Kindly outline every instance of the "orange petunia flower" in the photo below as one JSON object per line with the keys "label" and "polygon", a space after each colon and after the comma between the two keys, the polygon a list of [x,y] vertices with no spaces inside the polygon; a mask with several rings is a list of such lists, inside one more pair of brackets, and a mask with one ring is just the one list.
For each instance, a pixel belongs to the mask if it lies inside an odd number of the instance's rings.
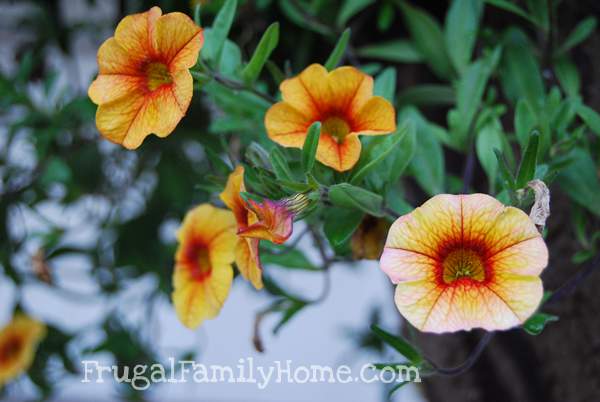
{"label": "orange petunia flower", "polygon": [[234,249],[236,240],[235,231],[235,219],[230,211],[214,207],[208,204],[203,204],[188,212],[178,233],[179,246],[175,256],[176,263],[173,275],[174,290],[172,296],[177,315],[181,322],[189,328],[197,328],[204,320],[213,318],[218,314],[227,297],[232,284],[233,274]]}
{"label": "orange petunia flower", "polygon": [[160,137],[165,137],[170,134],[187,111],[193,92],[193,79],[188,69],[195,65],[203,42],[203,31],[185,14],[176,12],[163,15],[160,7],[153,7],[148,12],[126,16],[118,25],[114,36],[105,41],[98,50],[99,75],[89,88],[88,94],[92,101],[97,104],[96,123],[98,129],[104,137],[129,149],[138,148],[147,135],[153,133]]}
{"label": "orange petunia flower", "polygon": [[225,188],[220,197],[227,207],[231,209],[236,219],[238,229],[237,233],[239,236],[236,247],[236,263],[243,277],[251,282],[256,289],[261,289],[263,285],[262,280],[262,268],[259,256],[259,243],[261,239],[266,240],[279,244],[283,243],[291,236],[295,209],[288,206],[285,201],[275,201],[266,199],[261,203],[251,200],[247,202],[239,194],[246,191],[243,178],[245,169],[240,165],[230,175]]}
{"label": "orange petunia flower", "polygon": [[28,370],[33,362],[38,345],[46,334],[46,329],[45,325],[22,314],[17,314],[8,325],[3,328],[0,332],[0,387],[18,376]]}
{"label": "orange petunia flower", "polygon": [[388,134],[396,130],[395,112],[391,103],[381,97],[373,96],[373,79],[355,68],[347,66],[338,68],[329,73],[322,65],[312,64],[296,77],[283,81],[280,86],[283,101],[272,106],[265,115],[266,130],[271,139],[281,145],[288,147],[302,148],[310,125],[318,120],[322,123],[321,132],[316,158],[320,162],[338,171],[347,171],[355,165],[359,158],[361,150],[361,143],[358,135],[375,135]]}
{"label": "orange petunia flower", "polygon": [[400,217],[391,227],[381,261],[381,268],[397,286],[395,300],[400,313],[413,325],[420,330],[438,333],[481,328],[488,330],[504,330],[523,323],[537,308],[543,295],[543,287],[539,275],[548,263],[548,251],[544,241],[531,220],[523,211],[513,207],[506,207],[494,198],[483,194],[466,195],[437,195],[409,214]]}

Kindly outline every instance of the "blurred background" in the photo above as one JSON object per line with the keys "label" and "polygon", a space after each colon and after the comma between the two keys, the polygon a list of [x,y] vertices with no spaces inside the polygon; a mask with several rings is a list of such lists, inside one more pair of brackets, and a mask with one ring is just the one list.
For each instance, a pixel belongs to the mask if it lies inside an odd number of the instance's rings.
{"label": "blurred background", "polygon": [[[207,364],[237,364],[239,358],[253,357],[258,365],[289,359],[298,364],[349,365],[358,369],[363,363],[398,359],[368,331],[372,322],[399,331],[403,323],[393,303],[393,289],[374,261],[335,264],[328,279],[312,271],[292,270],[268,263],[267,272],[277,283],[313,299],[326,292],[323,302],[304,309],[275,335],[272,330],[278,319],[267,315],[260,329],[264,353],[257,352],[253,343],[255,317],[271,301],[269,292],[256,292],[245,282],[237,281],[219,317],[193,332],[181,326],[169,301],[176,229],[188,208],[210,198],[203,185],[210,162],[207,153],[218,151],[224,134],[251,129],[246,122],[226,121],[204,97],[195,95],[188,114],[167,141],[150,136],[135,153],[101,139],[94,125],[95,107],[86,96],[87,88],[97,72],[96,51],[125,15],[159,5],[164,12],[179,11],[191,14],[196,1],[157,0],[153,1],[119,0],[0,1],[0,8],[0,327],[9,321],[17,307],[48,324],[50,330],[30,373],[0,391],[2,400],[21,400],[47,397],[53,400],[182,400],[267,401],[385,400],[388,388],[380,384],[275,384],[263,391],[250,384],[209,384],[159,385],[142,394],[123,384],[83,384],[81,360],[94,360],[122,366],[165,361],[169,357],[194,359]],[[397,401],[596,401],[600,395],[600,300],[596,293],[600,279],[597,274],[550,311],[562,318],[536,339],[516,329],[497,336],[472,370],[459,378],[434,378],[404,387],[393,396]],[[285,71],[297,72],[310,63],[325,61],[344,26],[352,27],[350,63],[364,63],[377,72],[377,62],[397,67],[397,92],[422,83],[442,84],[410,49],[395,57],[395,49],[374,49],[368,45],[410,36],[394,1],[316,1],[299,3],[319,12],[319,21],[299,12],[291,0],[241,1],[229,39],[238,44],[246,61],[271,22],[280,21],[280,44],[271,59]],[[596,253],[598,217],[568,200],[568,186],[553,195],[553,213],[549,230],[552,269],[544,274],[545,285],[555,289]],[[591,109],[600,109],[600,34],[594,32],[571,56],[581,75],[581,95]],[[476,345],[480,332],[445,336],[419,335],[414,340],[438,362],[450,366],[460,363]],[[600,3],[594,0],[561,1],[556,17],[563,36],[585,17],[600,14]],[[483,17],[483,34],[523,23],[518,16],[489,6]],[[431,123],[444,125],[452,99],[429,103],[406,97],[399,100],[416,104]],[[444,146],[442,165],[449,184],[461,173],[464,156]],[[428,197],[418,181],[407,179],[405,197],[414,206]],[[449,6],[445,1],[413,1],[442,22]],[[203,25],[211,22],[222,1],[201,0]],[[485,173],[481,167],[475,170],[473,189],[486,192]],[[317,259],[309,239],[299,240],[309,264]],[[358,3],[353,12],[339,13],[345,3]],[[276,94],[276,84],[265,80],[264,90]],[[525,26],[525,32],[535,40],[536,29]],[[296,235],[303,231],[302,222],[294,227]],[[591,184],[592,200],[600,197]],[[586,235],[577,231],[583,221]],[[597,171],[588,172],[597,180]]]}

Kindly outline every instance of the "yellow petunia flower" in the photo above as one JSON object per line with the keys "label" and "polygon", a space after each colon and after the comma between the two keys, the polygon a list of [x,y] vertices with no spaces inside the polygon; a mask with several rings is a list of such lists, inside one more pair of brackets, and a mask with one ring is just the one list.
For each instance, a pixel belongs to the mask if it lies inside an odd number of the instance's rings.
{"label": "yellow petunia flower", "polygon": [[492,197],[482,194],[466,195],[437,195],[409,214],[400,217],[391,227],[380,263],[382,269],[396,285],[395,302],[400,312],[411,324],[422,331],[439,333],[482,328],[490,331],[507,329],[523,323],[536,311],[543,295],[543,287],[539,275],[548,264],[548,252],[545,242],[528,216],[520,209],[505,206]]}
{"label": "yellow petunia flower", "polygon": [[227,297],[231,287],[233,276],[234,249],[236,240],[235,229],[235,219],[230,211],[214,207],[208,204],[202,204],[187,213],[178,234],[179,246],[176,253],[173,277],[174,290],[172,298],[178,318],[186,326],[190,328],[196,328],[205,320],[217,316]]}
{"label": "yellow petunia flower", "polygon": [[236,264],[243,277],[251,282],[256,289],[261,289],[263,285],[262,278],[262,268],[259,255],[259,240],[267,240],[281,245],[291,236],[295,209],[304,205],[304,200],[293,200],[300,205],[289,205],[286,200],[276,201],[266,199],[261,203],[251,200],[247,202],[239,194],[246,191],[244,180],[244,170],[243,166],[239,166],[230,174],[225,188],[220,197],[227,207],[231,209],[236,219],[238,239],[236,246]]}
{"label": "yellow petunia flower", "polygon": [[46,329],[45,325],[22,314],[17,314],[9,324],[0,331],[0,387],[28,370],[33,362],[38,345],[46,334]]}
{"label": "yellow petunia flower", "polygon": [[357,135],[375,135],[388,134],[396,130],[395,112],[391,103],[381,97],[373,96],[373,79],[355,68],[347,66],[338,68],[328,73],[322,65],[312,64],[296,77],[283,81],[280,86],[283,101],[272,106],[265,115],[265,125],[269,137],[278,144],[288,147],[302,148],[310,125],[318,120],[322,123],[321,132],[316,158],[320,162],[338,171],[347,171],[355,165],[359,158],[361,150],[361,143]]}
{"label": "yellow petunia flower", "polygon": [[173,131],[188,109],[193,94],[193,80],[189,70],[196,62],[203,43],[203,31],[187,15],[176,12],[163,15],[160,7],[153,7],[148,12],[126,16],[117,26],[114,36],[105,41],[98,50],[97,58],[99,69],[99,75],[89,88],[88,94],[92,101],[97,104],[96,123],[98,129],[104,137],[129,149],[138,148],[147,135],[153,133],[160,137],[165,137]]}

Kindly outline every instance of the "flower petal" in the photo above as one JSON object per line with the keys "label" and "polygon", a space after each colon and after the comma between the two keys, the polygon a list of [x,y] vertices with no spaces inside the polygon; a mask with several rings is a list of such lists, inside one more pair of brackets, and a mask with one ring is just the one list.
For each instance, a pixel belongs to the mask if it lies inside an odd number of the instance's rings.
{"label": "flower petal", "polygon": [[153,45],[158,57],[162,59],[164,63],[170,66],[171,71],[179,69],[187,69],[193,67],[197,61],[199,52],[203,42],[203,38],[202,29],[195,24],[187,15],[179,12],[173,12],[160,17],[156,22],[152,34]]}
{"label": "flower petal", "polygon": [[359,159],[361,150],[361,143],[359,138],[354,134],[350,134],[344,137],[343,141],[340,144],[334,137],[325,134],[320,137],[316,155],[316,159],[323,164],[341,172],[351,169]]}
{"label": "flower petal", "polygon": [[290,104],[285,102],[281,102],[274,105],[267,111],[264,121],[268,136],[275,142],[283,146],[290,147],[302,148],[306,138],[308,127],[312,124],[308,117]]}
{"label": "flower petal", "polygon": [[247,280],[251,282],[256,289],[262,289],[263,285],[262,278],[262,267],[259,258],[259,240],[257,239],[239,237],[236,247],[235,254],[235,259],[238,269],[243,277]]}
{"label": "flower petal", "polygon": [[195,328],[201,324],[204,320],[213,318],[218,314],[228,295],[231,285],[233,277],[233,270],[230,264],[220,264],[212,266],[211,274],[205,280],[198,282],[192,275],[190,270],[176,267],[173,277],[173,282],[174,290],[172,296],[173,301],[177,315],[181,322],[188,328]]}
{"label": "flower petal", "polygon": [[248,237],[267,240],[279,244],[283,243],[292,235],[293,219],[293,214],[289,211],[283,203],[265,199],[261,204],[249,199],[250,207],[255,214],[258,221],[238,231],[239,236]]}
{"label": "flower petal", "polygon": [[357,114],[353,116],[352,131],[364,135],[378,135],[390,133],[396,131],[396,120],[394,106],[384,98],[376,96],[371,98],[362,106]]}
{"label": "flower petal", "polygon": [[93,81],[88,90],[88,95],[93,102],[98,105],[107,103],[121,98],[122,97],[134,92],[141,92],[146,84],[146,77],[138,76],[115,74],[101,74]]}
{"label": "flower petal", "polygon": [[349,66],[344,66],[336,69],[329,73],[328,77],[331,90],[335,95],[332,98],[332,106],[335,110],[344,111],[351,116],[358,113],[361,109],[373,95],[373,79],[356,68]]}
{"label": "flower petal", "polygon": [[104,42],[100,47],[98,51],[97,58],[98,66],[100,75],[109,74],[114,74],[136,76],[143,76],[141,69],[141,65],[148,57],[146,53],[139,49],[130,52],[120,45],[113,36]]}
{"label": "flower petal", "polygon": [[127,54],[133,55],[137,58],[142,60],[151,56],[154,52],[151,39],[151,34],[154,29],[155,24],[162,14],[161,8],[154,6],[147,12],[129,15],[123,18],[116,27],[114,38]]}
{"label": "flower petal", "polygon": [[408,250],[386,247],[381,257],[380,262],[381,268],[393,283],[420,281],[425,279],[429,279],[435,282],[435,276],[437,264],[436,260],[429,256]]}
{"label": "flower petal", "polygon": [[233,172],[229,175],[225,189],[220,195],[220,198],[224,203],[233,213],[236,219],[239,228],[245,228],[248,224],[248,211],[245,202],[240,195],[241,192],[245,192],[244,177],[244,170],[243,166],[237,166]]}
{"label": "flower petal", "polygon": [[328,109],[333,97],[329,83],[327,70],[322,66],[318,64],[312,64],[301,72],[298,76],[283,81],[280,86],[280,90],[284,101],[293,107],[309,116],[314,117]]}

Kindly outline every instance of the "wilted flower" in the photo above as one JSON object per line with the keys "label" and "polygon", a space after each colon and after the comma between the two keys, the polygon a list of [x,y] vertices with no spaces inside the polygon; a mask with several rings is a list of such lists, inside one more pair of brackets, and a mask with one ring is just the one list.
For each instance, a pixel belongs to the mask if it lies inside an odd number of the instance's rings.
{"label": "wilted flower", "polygon": [[395,300],[400,313],[415,327],[424,331],[440,333],[481,328],[488,330],[502,330],[521,324],[537,309],[543,295],[543,287],[539,275],[548,263],[548,249],[534,224],[524,212],[514,207],[507,207],[488,195],[475,194],[471,195],[437,195],[409,214],[400,217],[391,227],[381,261],[381,268],[397,286]]}
{"label": "wilted flower", "polygon": [[381,256],[385,243],[388,230],[391,225],[387,220],[367,215],[362,221],[360,225],[353,235],[351,241],[351,246],[352,254],[354,259],[363,259],[376,260]]}
{"label": "wilted flower", "polygon": [[266,199],[261,202],[251,200],[247,202],[242,198],[241,193],[246,191],[244,180],[244,170],[243,166],[238,166],[229,176],[226,187],[220,197],[227,207],[231,209],[236,218],[239,238],[236,247],[236,263],[243,277],[251,282],[256,289],[262,288],[262,268],[259,256],[259,241],[263,239],[279,244],[283,243],[291,236],[294,215],[297,210],[307,203],[305,199],[297,198],[290,200],[275,201]]}
{"label": "wilted flower", "polygon": [[195,65],[203,40],[203,32],[187,15],[176,12],[163,15],[160,7],[153,7],[148,12],[126,16],[118,25],[114,36],[105,41],[98,50],[99,75],[89,88],[88,94],[92,101],[98,105],[96,116],[96,125],[101,134],[109,140],[130,149],[138,148],[145,137],[152,133],[164,137],[170,134],[187,111],[193,92],[193,79],[188,69]]}
{"label": "wilted flower", "polygon": [[235,220],[230,211],[214,207],[208,204],[203,204],[188,212],[178,233],[179,246],[176,253],[176,264],[173,276],[174,290],[172,297],[178,318],[186,327],[193,328],[198,326],[206,319],[214,318],[219,312],[226,299],[230,289],[233,277],[234,250],[236,241],[235,230]]}
{"label": "wilted flower", "polygon": [[396,130],[395,112],[391,103],[381,97],[373,96],[373,78],[352,67],[341,67],[329,72],[321,65],[313,64],[296,77],[283,81],[280,88],[284,100],[270,107],[265,117],[266,130],[272,140],[286,147],[302,148],[310,125],[318,120],[322,123],[321,132],[316,158],[322,163],[339,171],[345,171],[351,169],[359,159],[361,148],[361,143],[358,135],[375,135],[388,134]]}
{"label": "wilted flower", "polygon": [[46,336],[46,329],[45,325],[22,314],[17,314],[8,325],[3,328],[0,332],[0,387],[29,369],[32,363],[39,343]]}

